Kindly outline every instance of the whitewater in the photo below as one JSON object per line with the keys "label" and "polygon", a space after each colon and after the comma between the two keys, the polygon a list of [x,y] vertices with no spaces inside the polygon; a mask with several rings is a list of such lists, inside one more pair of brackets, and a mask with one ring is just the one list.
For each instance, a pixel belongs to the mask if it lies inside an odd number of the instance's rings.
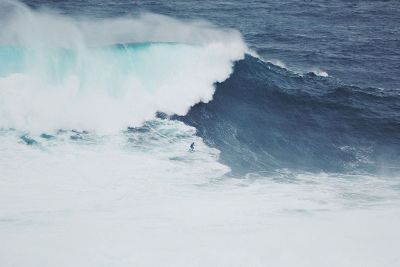
{"label": "whitewater", "polygon": [[160,15],[146,14],[133,18],[118,18],[95,21],[83,18],[78,20],[50,13],[33,12],[19,3],[2,3],[2,8],[7,14],[1,18],[2,30],[0,34],[1,79],[0,128],[14,128],[33,131],[56,130],[64,128],[102,131],[110,133],[122,130],[128,126],[136,126],[154,117],[157,111],[183,115],[197,102],[207,102],[211,100],[214,90],[213,84],[224,80],[231,74],[233,61],[243,58],[247,48],[239,33],[233,30],[220,30],[204,22],[182,22]]}
{"label": "whitewater", "polygon": [[[257,58],[237,30],[220,27],[202,20],[186,20],[150,13],[109,18],[73,17],[51,9],[34,9],[17,1],[0,1],[0,266],[396,266],[400,264],[398,249],[400,245],[400,180],[396,172],[372,172],[356,169],[347,172],[292,168],[282,165],[270,154],[255,153],[239,136],[240,129],[229,122],[232,116],[253,113],[244,105],[253,102],[251,90],[256,84],[247,83],[238,99],[233,89],[221,97],[234,100],[222,104],[227,108],[241,106],[246,107],[233,114],[212,108],[223,85],[233,81],[238,61],[249,63],[258,75],[267,69],[274,75],[290,84],[301,79],[312,79],[312,84],[334,83],[325,73],[300,75]],[[376,160],[369,158],[368,150],[353,146],[342,146],[338,149],[351,156],[351,166],[376,165]],[[273,167],[260,169],[242,168],[238,157],[261,164],[266,156]],[[197,122],[218,117],[214,130]],[[262,124],[252,128],[242,126],[249,131],[272,129],[273,125]],[[192,142],[196,143],[195,152],[188,151]],[[265,118],[262,108],[254,112]],[[211,107],[210,113],[197,111]],[[247,117],[244,121],[251,121],[257,117]],[[227,156],[228,151],[235,151],[232,157]],[[219,136],[212,135],[216,128]]]}

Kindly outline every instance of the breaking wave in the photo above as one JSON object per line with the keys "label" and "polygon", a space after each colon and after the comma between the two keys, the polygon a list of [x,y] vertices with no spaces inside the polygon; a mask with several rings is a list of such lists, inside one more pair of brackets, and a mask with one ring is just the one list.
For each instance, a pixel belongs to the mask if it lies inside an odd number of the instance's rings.
{"label": "breaking wave", "polygon": [[137,126],[154,117],[157,111],[172,114],[184,115],[194,103],[211,101],[215,89],[214,83],[223,81],[231,74],[233,62],[244,57],[247,48],[240,34],[236,30],[220,29],[208,23],[200,21],[181,21],[161,15],[147,14],[131,17],[102,19],[74,18],[58,14],[53,11],[34,10],[15,2],[0,2],[2,12],[0,21],[2,28],[0,35],[0,128],[12,128],[31,131],[55,130],[63,128],[107,132],[117,132],[129,126]]}

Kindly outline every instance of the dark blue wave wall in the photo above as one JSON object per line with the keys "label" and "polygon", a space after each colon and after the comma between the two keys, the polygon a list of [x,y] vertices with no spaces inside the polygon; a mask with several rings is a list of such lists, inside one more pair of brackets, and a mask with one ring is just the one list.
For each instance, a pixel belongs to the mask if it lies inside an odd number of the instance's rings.
{"label": "dark blue wave wall", "polygon": [[287,168],[307,171],[389,173],[399,173],[400,153],[400,96],[394,91],[384,91],[373,88],[361,88],[343,85],[335,79],[320,77],[311,73],[301,76],[250,56],[234,65],[234,72],[229,79],[216,85],[216,92],[212,101],[206,104],[200,103],[194,106],[186,116],[176,118],[197,128],[199,134],[208,145],[218,148],[221,152],[221,161],[231,166],[234,173],[241,174],[248,172]]}

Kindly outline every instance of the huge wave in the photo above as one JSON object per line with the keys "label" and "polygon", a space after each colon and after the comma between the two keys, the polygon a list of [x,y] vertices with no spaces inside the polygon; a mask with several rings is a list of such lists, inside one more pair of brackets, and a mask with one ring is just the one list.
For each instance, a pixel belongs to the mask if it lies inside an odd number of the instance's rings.
{"label": "huge wave", "polygon": [[223,81],[231,74],[233,62],[242,58],[248,49],[237,31],[217,28],[208,23],[200,21],[180,21],[164,16],[152,14],[144,14],[134,17],[100,19],[78,18],[69,17],[47,10],[33,10],[17,2],[4,1],[0,3],[2,29],[0,35],[0,128],[12,128],[31,131],[45,131],[61,129],[80,129],[104,132],[117,132],[129,126],[137,126],[154,117],[158,110],[165,113],[183,115],[196,103],[210,101],[215,90],[214,83]]}
{"label": "huge wave", "polygon": [[62,129],[109,133],[120,132],[128,127],[140,127],[161,112],[195,127],[199,136],[210,146],[221,150],[221,161],[230,166],[234,173],[266,172],[286,169],[319,172],[373,173],[390,174],[399,172],[400,152],[400,98],[396,91],[349,86],[332,77],[318,76],[313,73],[299,74],[249,55],[249,50],[238,31],[221,29],[203,21],[182,21],[155,14],[103,19],[73,18],[47,10],[33,10],[16,2],[3,1],[1,5],[0,64],[0,128],[39,133]]}
{"label": "huge wave", "polygon": [[[399,92],[346,85],[332,77],[311,73],[299,74],[249,55],[246,45],[237,31],[217,28],[205,22],[177,20],[153,14],[105,19],[69,17],[50,10],[33,10],[19,3],[0,0],[0,238],[0,266],[314,266],[394,266],[398,262],[400,189],[399,171],[400,155],[400,99]],[[65,1],[76,7],[90,7],[107,1],[76,1]],[[195,145],[194,151],[187,149],[193,141]],[[213,12],[222,12],[211,3]]]}
{"label": "huge wave", "polygon": [[217,85],[217,89],[212,102],[194,106],[186,116],[176,118],[197,128],[198,134],[205,139],[206,143],[221,150],[222,161],[228,164],[238,174],[261,171],[260,175],[268,175],[269,171],[286,168],[293,170],[320,172],[373,173],[383,175],[399,173],[400,152],[400,97],[397,91],[393,91],[374,88],[364,88],[346,85],[334,78],[317,76],[313,73],[300,75],[250,56],[246,56],[244,60],[237,62],[233,73],[229,79]]}

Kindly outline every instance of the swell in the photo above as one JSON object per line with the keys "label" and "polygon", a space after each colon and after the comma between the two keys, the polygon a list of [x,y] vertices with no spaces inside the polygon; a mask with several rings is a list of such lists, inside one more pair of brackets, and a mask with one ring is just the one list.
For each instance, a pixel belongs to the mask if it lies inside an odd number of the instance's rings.
{"label": "swell", "polygon": [[234,173],[243,173],[288,168],[297,170],[357,173],[378,173],[391,174],[400,172],[398,165],[400,161],[400,97],[397,92],[372,88],[361,88],[353,86],[347,86],[332,78],[318,76],[312,73],[301,76],[269,63],[264,62],[247,55],[244,60],[238,61],[235,65],[233,74],[225,82],[217,84],[217,89],[212,101],[195,105],[186,116],[175,117],[184,122],[197,128],[198,134],[211,146],[218,148],[221,152],[221,160],[231,166]]}

